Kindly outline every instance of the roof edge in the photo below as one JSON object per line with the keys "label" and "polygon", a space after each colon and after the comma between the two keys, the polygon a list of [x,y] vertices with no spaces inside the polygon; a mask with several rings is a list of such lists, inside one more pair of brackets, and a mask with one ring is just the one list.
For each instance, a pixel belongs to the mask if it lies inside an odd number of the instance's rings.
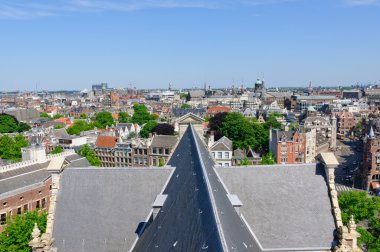
{"label": "roof edge", "polygon": [[191,135],[195,144],[202,169],[202,172],[205,179],[205,182],[207,186],[207,192],[210,199],[213,211],[213,216],[214,216],[218,231],[221,240],[222,246],[224,251],[228,251],[228,248],[226,240],[223,231],[216,206],[215,200],[213,195],[211,186],[204,163],[201,157],[200,151],[196,137],[196,133],[191,123],[190,122]]}

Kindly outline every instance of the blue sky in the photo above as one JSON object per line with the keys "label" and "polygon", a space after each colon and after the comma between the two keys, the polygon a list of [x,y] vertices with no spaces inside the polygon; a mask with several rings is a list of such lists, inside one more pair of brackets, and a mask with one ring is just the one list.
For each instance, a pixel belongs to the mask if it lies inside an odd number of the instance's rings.
{"label": "blue sky", "polygon": [[106,82],[113,87],[126,87],[130,83],[139,88],[164,88],[171,82],[173,86],[179,88],[208,85],[219,87],[238,85],[252,86],[256,78],[264,75],[268,86],[306,86],[310,80],[316,85],[347,85],[357,83],[380,82],[380,0],[128,0],[122,1],[106,0],[40,0],[0,0],[0,90],[34,90],[37,83],[39,89],[57,90],[68,89],[82,89],[95,83]]}

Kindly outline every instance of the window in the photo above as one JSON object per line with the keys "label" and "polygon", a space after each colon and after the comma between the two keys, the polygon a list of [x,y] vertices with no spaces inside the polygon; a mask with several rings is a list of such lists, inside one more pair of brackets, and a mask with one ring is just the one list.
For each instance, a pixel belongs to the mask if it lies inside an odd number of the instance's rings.
{"label": "window", "polygon": [[147,155],[147,149],[144,149],[144,155]]}
{"label": "window", "polygon": [[39,209],[40,207],[40,201],[38,201],[40,200],[36,201],[36,209]]}
{"label": "window", "polygon": [[156,166],[157,164],[157,163],[156,159],[153,159],[153,166]]}
{"label": "window", "polygon": [[52,185],[49,185],[49,190],[52,190]]}
{"label": "window", "polygon": [[134,157],[134,164],[138,164],[138,158],[136,157]]}
{"label": "window", "polygon": [[21,207],[20,206],[17,210],[17,215],[21,215],[22,213]]}
{"label": "window", "polygon": [[42,208],[45,209],[46,207],[46,200],[44,197],[42,200]]}
{"label": "window", "polygon": [[158,149],[159,153],[160,154],[164,153],[163,152],[162,148],[160,148]]}
{"label": "window", "polygon": [[282,145],[281,147],[281,151],[282,153],[286,153],[287,151],[287,146],[286,145]]}
{"label": "window", "polygon": [[21,196],[20,199],[21,202],[23,200],[23,196]]}
{"label": "window", "polygon": [[229,152],[225,152],[225,158],[228,159],[229,159]]}
{"label": "window", "polygon": [[3,202],[3,205],[4,207],[7,206],[7,202]]}
{"label": "window", "polygon": [[0,218],[0,225],[4,225],[6,222],[6,213],[1,213]]}
{"label": "window", "polygon": [[281,156],[281,162],[283,163],[287,163],[287,156]]}
{"label": "window", "polygon": [[147,158],[144,158],[144,165],[148,165],[148,161]]}
{"label": "window", "polygon": [[215,152],[212,152],[212,155],[215,159]]}
{"label": "window", "polygon": [[229,163],[226,163],[223,165],[228,166],[229,166]]}
{"label": "window", "polygon": [[222,159],[222,152],[218,152],[218,159]]}
{"label": "window", "polygon": [[157,148],[155,146],[153,149],[153,154],[157,154]]}
{"label": "window", "polygon": [[25,204],[24,207],[24,212],[27,211],[28,211],[28,204]]}
{"label": "window", "polygon": [[165,155],[169,155],[170,152],[168,147],[167,149],[166,147],[165,151]]}

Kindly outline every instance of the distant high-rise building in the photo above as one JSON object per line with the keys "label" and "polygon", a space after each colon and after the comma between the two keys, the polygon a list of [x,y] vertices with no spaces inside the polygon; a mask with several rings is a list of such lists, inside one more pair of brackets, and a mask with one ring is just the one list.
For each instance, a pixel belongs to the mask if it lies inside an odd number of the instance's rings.
{"label": "distant high-rise building", "polygon": [[108,89],[108,84],[106,83],[102,83],[100,84],[96,84],[92,85],[92,90],[95,91],[100,91]]}

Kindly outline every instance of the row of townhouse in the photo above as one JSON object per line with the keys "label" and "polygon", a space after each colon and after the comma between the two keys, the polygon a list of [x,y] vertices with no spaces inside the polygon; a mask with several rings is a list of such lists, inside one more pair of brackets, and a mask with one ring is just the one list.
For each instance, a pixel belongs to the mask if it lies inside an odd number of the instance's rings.
{"label": "row of townhouse", "polygon": [[169,158],[178,140],[178,136],[160,135],[153,135],[152,138],[145,139],[141,138],[133,138],[124,142],[119,136],[119,138],[112,136],[107,136],[99,135],[95,145],[95,151],[97,156],[101,161],[101,167],[126,167],[157,166],[165,164]]}

